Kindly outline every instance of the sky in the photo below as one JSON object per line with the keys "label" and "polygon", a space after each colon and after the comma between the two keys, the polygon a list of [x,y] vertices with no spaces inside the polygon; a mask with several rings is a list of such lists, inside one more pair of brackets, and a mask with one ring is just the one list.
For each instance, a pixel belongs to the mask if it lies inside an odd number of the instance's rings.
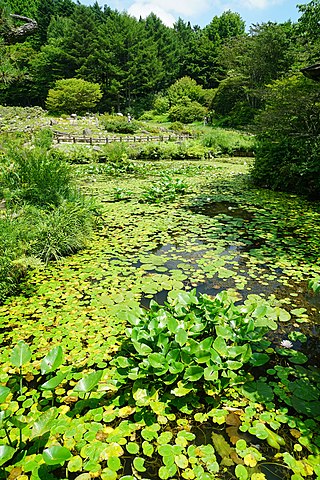
{"label": "sky", "polygon": [[[290,19],[296,22],[300,14],[296,5],[310,3],[310,0],[107,0],[97,0],[100,6],[106,5],[121,12],[125,10],[132,16],[145,18],[152,12],[158,16],[167,26],[172,26],[179,17],[193,25],[198,25],[202,28],[208,24],[215,15],[221,15],[224,11],[229,10],[239,13],[246,24],[247,30],[251,24],[271,21],[280,23]],[[80,0],[80,3],[87,4],[92,4],[95,0]]]}

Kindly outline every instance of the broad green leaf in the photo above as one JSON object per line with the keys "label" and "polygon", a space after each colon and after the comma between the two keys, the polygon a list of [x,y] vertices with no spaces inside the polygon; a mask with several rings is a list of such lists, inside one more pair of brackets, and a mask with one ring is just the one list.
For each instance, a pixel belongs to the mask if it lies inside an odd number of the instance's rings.
{"label": "broad green leaf", "polygon": [[270,359],[269,355],[262,353],[253,353],[249,361],[250,364],[257,367],[263,365],[269,361]]}
{"label": "broad green leaf", "polygon": [[55,347],[45,356],[41,362],[41,375],[45,374],[50,373],[54,371],[62,364],[63,360],[63,354],[62,347],[60,346],[56,346],[58,347]]}
{"label": "broad green leaf", "polygon": [[186,341],[187,343],[188,336],[187,332],[182,328],[178,328],[176,332],[175,339],[177,343],[181,346],[185,345]]}
{"label": "broad green leaf", "polygon": [[31,352],[30,348],[24,341],[20,340],[13,350],[10,359],[11,363],[16,367],[21,367],[30,361],[31,357]]}
{"label": "broad green leaf", "polygon": [[191,366],[193,367],[189,367],[185,370],[184,379],[185,379],[192,382],[197,381],[203,376],[204,372],[204,371],[203,367],[199,366]]}
{"label": "broad green leaf", "polygon": [[99,370],[88,374],[78,382],[74,388],[75,393],[76,392],[81,392],[85,393],[89,392],[95,388],[98,384],[101,379],[103,372],[103,370]]}
{"label": "broad green leaf", "polygon": [[121,462],[119,458],[120,457],[114,456],[116,457],[109,457],[107,461],[108,468],[113,471],[115,472],[121,469]]}
{"label": "broad green leaf", "polygon": [[172,316],[170,315],[167,320],[167,325],[168,329],[171,333],[175,333],[177,331],[178,323],[176,319]]}
{"label": "broad green leaf", "polygon": [[243,393],[246,397],[255,402],[268,402],[272,401],[274,396],[272,388],[266,383],[259,380],[255,382],[250,382],[243,385],[242,390]]}
{"label": "broad green leaf", "polygon": [[1,466],[13,457],[15,450],[13,447],[6,445],[0,445],[0,466]]}
{"label": "broad green leaf", "polygon": [[154,448],[152,444],[147,441],[145,441],[142,443],[142,447],[144,455],[151,457],[153,457],[152,456],[154,452]]}
{"label": "broad green leaf", "polygon": [[189,464],[188,459],[184,454],[178,454],[180,455],[176,455],[174,459],[176,464],[179,468],[183,469],[187,468],[188,464]]}
{"label": "broad green leaf", "polygon": [[219,336],[214,340],[213,347],[219,355],[223,357],[227,357],[228,353],[228,350],[227,345],[223,337]]}
{"label": "broad green leaf", "polygon": [[173,464],[168,466],[168,465],[160,467],[159,472],[159,476],[162,480],[166,480],[170,478],[174,477],[175,474],[177,470],[176,464],[175,466],[174,462]]}
{"label": "broad green leaf", "polygon": [[10,392],[10,388],[4,386],[0,386],[0,403],[3,403],[6,399]]}
{"label": "broad green leaf", "polygon": [[163,369],[167,364],[167,362],[165,356],[161,354],[157,353],[152,353],[148,356],[148,360],[150,364],[153,368],[160,369],[158,368]]}
{"label": "broad green leaf", "polygon": [[35,422],[32,429],[31,434],[31,439],[36,438],[34,437],[39,437],[50,431],[54,421],[58,415],[58,409],[54,407],[53,407],[43,413]]}
{"label": "broad green leaf", "polygon": [[[101,480],[116,480],[117,478],[117,472],[109,468],[105,468],[101,473],[100,478],[101,476]],[[92,478],[91,475],[90,478]]]}
{"label": "broad green leaf", "polygon": [[218,369],[214,366],[209,366],[204,369],[204,379],[207,381],[214,381],[218,379]]}
{"label": "broad green leaf", "polygon": [[48,448],[44,450],[42,455],[44,460],[47,465],[61,465],[65,463],[65,461],[69,460],[72,456],[69,450],[66,448],[59,445],[57,445]]}
{"label": "broad green leaf", "polygon": [[308,361],[308,357],[301,352],[296,351],[294,350],[290,350],[290,352],[289,361],[295,364],[303,364],[307,362]]}
{"label": "broad green leaf", "polygon": [[60,373],[53,377],[43,384],[39,386],[40,389],[45,390],[53,390],[63,381],[67,374],[68,373]]}

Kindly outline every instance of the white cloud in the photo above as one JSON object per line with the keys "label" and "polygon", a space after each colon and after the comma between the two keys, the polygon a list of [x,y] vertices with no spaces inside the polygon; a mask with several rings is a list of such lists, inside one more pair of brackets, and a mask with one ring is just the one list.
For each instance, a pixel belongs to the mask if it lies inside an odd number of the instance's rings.
{"label": "white cloud", "polygon": [[144,0],[138,0],[128,7],[128,13],[138,18],[140,17],[144,18],[152,12],[158,16],[167,25],[172,26],[178,16],[191,19],[194,15],[198,15],[206,11],[210,8],[210,0],[154,0],[150,1]]}
{"label": "white cloud", "polygon": [[171,27],[176,21],[175,17],[169,12],[155,4],[151,3],[137,2],[133,4],[128,8],[128,13],[133,16],[137,18],[146,18],[149,14],[153,12],[156,16],[160,18],[164,24]]}
{"label": "white cloud", "polygon": [[284,0],[238,0],[234,2],[234,7],[239,7],[250,8],[259,9],[261,10],[269,8],[273,6],[282,4]]}

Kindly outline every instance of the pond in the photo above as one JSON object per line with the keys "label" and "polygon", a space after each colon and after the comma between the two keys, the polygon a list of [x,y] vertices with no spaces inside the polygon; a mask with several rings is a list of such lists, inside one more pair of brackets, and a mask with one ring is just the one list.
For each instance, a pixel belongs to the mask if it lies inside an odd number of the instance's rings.
{"label": "pond", "polygon": [[[141,165],[141,174],[109,177],[89,166],[82,166],[77,169],[82,190],[95,198],[97,213],[96,230],[86,249],[75,255],[34,273],[19,296],[12,298],[0,307],[3,374],[1,380],[5,382],[10,371],[9,360],[10,348],[22,339],[30,345],[36,362],[58,343],[64,351],[65,363],[74,367],[76,372],[110,368],[110,362],[122,348],[127,324],[121,313],[127,308],[142,308],[148,312],[153,299],[162,306],[173,289],[205,294],[214,299],[217,293],[226,291],[236,306],[264,301],[279,311],[278,329],[269,332],[269,350],[279,348],[286,339],[293,349],[309,358],[307,366],[319,368],[320,300],[308,287],[309,280],[320,274],[320,206],[294,196],[252,188],[248,180],[249,159],[241,158],[227,161],[147,162]],[[104,479],[129,478],[187,478],[205,480],[217,477],[234,478],[234,465],[243,465],[240,446],[235,453],[234,444],[229,444],[231,426],[237,440],[244,439],[247,444],[243,451],[257,459],[257,450],[272,463],[279,448],[272,452],[272,440],[268,441],[267,450],[261,443],[266,431],[253,437],[239,434],[239,411],[243,412],[242,425],[249,424],[250,408],[261,408],[237,402],[224,413],[204,411],[199,398],[192,406],[185,404],[177,408],[179,413],[166,415],[155,397],[159,410],[156,425],[147,421],[148,414],[142,407],[133,420],[143,426],[143,449],[138,455],[133,445],[122,455],[124,442],[135,443],[136,435],[132,426],[122,433],[117,430],[123,419],[131,420],[133,405],[126,406],[124,397],[115,405],[105,404],[103,416],[95,410],[100,406],[90,406],[96,413],[95,421],[84,409],[85,421],[98,424],[103,417],[105,422],[100,434],[84,437],[80,441],[64,433],[60,443],[77,450],[82,462],[92,454],[81,451],[85,446],[107,438],[108,432],[118,432],[111,444],[119,445],[111,457],[123,457],[124,470],[107,465]],[[167,203],[144,203],[143,192],[165,174],[173,179],[181,179],[188,185],[186,193]],[[261,460],[245,463],[257,476],[251,478],[278,478],[285,475],[280,463],[286,462],[284,470],[291,468],[297,478],[305,475],[283,455],[277,468],[264,468],[263,473],[253,470]],[[68,404],[66,398],[73,398],[72,387],[80,375],[76,375],[68,385],[60,386],[56,393],[62,406]],[[263,423],[275,429],[275,415],[282,416],[284,409],[269,413]],[[173,434],[177,452],[159,447],[154,461],[153,453],[155,440],[160,445],[170,445]],[[201,467],[199,458],[213,457],[213,447],[223,467],[212,466],[207,458]],[[99,457],[83,470],[94,473],[99,470]],[[316,455],[316,449],[303,446],[307,455]],[[202,443],[200,432],[209,432],[209,440]],[[238,467],[236,477],[246,479],[245,473]],[[291,446],[297,441],[293,435],[285,439]],[[192,438],[199,444],[197,452],[192,451]],[[288,365],[284,356],[280,362],[281,367]],[[284,382],[285,374],[278,371],[280,381]],[[126,414],[113,414],[126,407]],[[52,478],[65,478],[57,471]],[[170,471],[172,454],[175,467]],[[292,423],[291,430],[300,429]],[[143,473],[146,458],[147,473]],[[171,419],[174,425],[169,429]]]}

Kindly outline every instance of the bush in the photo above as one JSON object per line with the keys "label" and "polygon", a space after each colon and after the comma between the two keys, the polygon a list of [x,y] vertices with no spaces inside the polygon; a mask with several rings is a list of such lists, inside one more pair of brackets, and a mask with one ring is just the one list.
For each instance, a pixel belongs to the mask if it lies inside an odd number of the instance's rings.
{"label": "bush", "polygon": [[139,123],[135,121],[128,122],[127,118],[123,116],[104,115],[99,118],[101,124],[106,131],[114,133],[133,134],[137,132],[139,128]]}
{"label": "bush", "polygon": [[315,139],[302,137],[298,138],[290,137],[283,137],[273,141],[268,138],[266,139],[260,138],[256,147],[256,159],[251,174],[254,183],[260,186],[282,191],[293,192],[309,196],[315,199],[320,199],[320,167],[319,163],[320,153],[320,139]]}
{"label": "bush", "polygon": [[55,260],[75,252],[84,247],[92,229],[93,217],[89,203],[79,200],[73,202],[63,201],[60,206],[52,210],[44,210],[31,206],[25,206],[17,211],[8,212],[5,217],[0,218],[0,304],[10,294],[17,292],[20,282],[26,275],[29,270],[51,260]]}
{"label": "bush", "polygon": [[185,182],[180,179],[173,180],[170,176],[165,175],[159,181],[155,183],[143,193],[142,198],[142,202],[152,203],[156,203],[169,202],[175,200],[177,196],[185,193],[188,186]]}
{"label": "bush", "polygon": [[67,162],[73,164],[87,164],[94,163],[98,160],[99,156],[99,152],[93,150],[91,146],[77,145],[64,145],[63,148],[55,148],[51,150],[51,156],[63,162]]}
{"label": "bush", "polygon": [[169,116],[170,121],[176,122],[176,121],[188,124],[197,121],[202,120],[207,113],[207,109],[199,103],[195,101],[190,100],[189,98],[185,98],[179,103],[171,107],[168,113],[168,118]]}
{"label": "bush", "polygon": [[98,102],[102,97],[102,93],[98,84],[92,83],[81,79],[73,78],[68,79],[57,80],[55,84],[54,88],[50,89],[48,95],[46,102],[46,106],[49,111],[59,113],[80,113],[85,112],[95,107]]}
{"label": "bush", "polygon": [[244,152],[242,153],[253,152],[255,143],[254,137],[243,133],[216,128],[212,130],[212,132],[208,134],[203,136],[202,141],[203,145],[208,148],[212,149],[214,154],[226,154],[231,155],[235,152]]}

